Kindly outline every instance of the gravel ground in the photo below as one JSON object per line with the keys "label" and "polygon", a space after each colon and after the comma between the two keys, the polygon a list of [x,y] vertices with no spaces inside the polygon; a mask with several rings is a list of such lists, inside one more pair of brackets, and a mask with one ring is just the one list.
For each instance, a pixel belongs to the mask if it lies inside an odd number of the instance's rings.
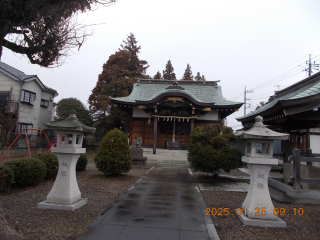
{"label": "gravel ground", "polygon": [[[229,208],[230,215],[223,215],[219,216],[210,214],[213,223],[221,240],[230,239],[301,239],[320,239],[320,205],[296,204],[288,204],[280,203],[272,199],[275,208],[281,208],[290,209],[291,211],[286,211],[285,215],[279,217],[287,223],[287,228],[265,228],[244,226],[234,211],[234,209],[241,208],[247,194],[242,192],[229,192],[225,191],[203,190],[201,193],[207,208],[223,208]],[[195,171],[194,176],[196,182],[210,182],[221,181],[225,182],[229,178],[225,178],[214,180],[212,176],[204,173],[196,172]],[[247,174],[237,170],[233,170],[229,173],[222,172],[223,175],[248,176]],[[304,212],[302,216],[293,214],[293,208],[302,208]],[[271,173],[271,175],[282,176],[278,173]]]}
{"label": "gravel ground", "polygon": [[[115,201],[146,172],[149,168],[142,169],[134,168],[128,173],[120,176],[106,176],[97,170],[94,165],[90,165],[85,172],[77,172],[77,176],[79,187],[83,197],[88,199],[88,204],[81,208],[74,211],[41,210],[36,208],[37,204],[45,199],[52,187],[54,181],[47,181],[36,187],[24,188],[13,187],[7,193],[0,193],[0,239],[73,239],[84,231],[89,224],[91,223]],[[230,214],[220,216],[211,214],[211,217],[221,240],[228,239],[320,239],[320,205],[294,204],[283,204],[272,200],[275,207],[280,208],[290,209],[289,215],[278,216],[287,223],[287,228],[264,228],[244,226],[234,212],[234,209],[240,208],[246,196],[247,193],[205,190],[201,193],[207,208],[229,208]],[[217,181],[224,182],[230,180],[230,178],[222,178],[214,179],[211,175],[200,172],[195,172],[194,177],[196,182],[210,183]],[[249,175],[238,170],[233,170],[229,173],[222,172],[223,175],[247,176]],[[304,212],[302,216],[293,214],[293,208],[301,208]],[[278,173],[270,173],[273,175],[282,176]]]}
{"label": "gravel ground", "polygon": [[[36,187],[22,188],[12,187],[7,193],[0,193],[0,219],[1,223],[0,232],[1,239],[68,239],[73,239],[84,231],[89,224],[91,223],[125,192],[131,186],[150,168],[134,168],[127,173],[119,176],[106,176],[97,170],[94,165],[89,165],[86,171],[76,173],[79,187],[83,198],[88,198],[88,204],[74,211],[62,211],[37,209],[37,203],[45,200],[53,185],[54,181],[46,181]],[[17,232],[19,235],[13,235],[12,230]],[[3,237],[7,234],[6,238]]]}

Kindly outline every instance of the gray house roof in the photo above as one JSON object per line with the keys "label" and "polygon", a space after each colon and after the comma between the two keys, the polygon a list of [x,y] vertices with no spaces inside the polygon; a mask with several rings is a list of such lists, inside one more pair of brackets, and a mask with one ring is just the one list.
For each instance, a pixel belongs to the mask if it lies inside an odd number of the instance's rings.
{"label": "gray house roof", "polygon": [[192,81],[177,81],[177,87],[172,87],[175,81],[173,80],[162,80],[142,79],[138,79],[138,82],[133,85],[133,89],[130,95],[126,97],[114,98],[110,98],[116,102],[121,102],[131,104],[135,104],[138,102],[147,102],[152,101],[158,97],[165,94],[183,94],[190,97],[195,101],[199,103],[208,104],[213,104],[217,106],[241,105],[244,103],[238,102],[230,101],[226,99],[222,96],[221,87],[217,85],[217,81],[208,81],[204,82]]}
{"label": "gray house roof", "polygon": [[275,95],[270,97],[268,102],[263,106],[256,110],[247,114],[244,116],[237,118],[238,121],[248,118],[253,118],[251,117],[257,116],[270,109],[279,103],[284,103],[297,102],[293,100],[300,100],[320,94],[320,72],[313,75],[288,87],[280,91],[275,91]]}
{"label": "gray house roof", "polygon": [[57,91],[44,85],[41,81],[37,76],[38,75],[28,75],[21,71],[5,63],[1,62],[0,63],[0,71],[12,77],[16,80],[22,82],[26,81],[33,78],[37,81],[40,86],[44,91],[49,92],[55,95],[56,96],[58,95]]}

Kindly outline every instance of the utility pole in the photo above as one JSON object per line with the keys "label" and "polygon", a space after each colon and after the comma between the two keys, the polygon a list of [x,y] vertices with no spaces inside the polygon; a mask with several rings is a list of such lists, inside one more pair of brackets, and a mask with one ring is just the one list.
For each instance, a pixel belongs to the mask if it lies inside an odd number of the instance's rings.
{"label": "utility pole", "polygon": [[309,54],[309,63],[307,60],[306,63],[308,66],[308,68],[304,69],[304,71],[308,71],[308,76],[311,76],[312,72],[312,68],[316,69],[314,70],[319,70],[319,68],[320,64],[316,64],[314,60],[314,63],[311,62],[311,54]]}
{"label": "utility pole", "polygon": [[250,100],[251,99],[247,99],[246,96],[247,93],[253,93],[253,90],[246,90],[246,86],[245,85],[244,96],[244,115],[246,115],[246,103],[247,105],[246,100]]}

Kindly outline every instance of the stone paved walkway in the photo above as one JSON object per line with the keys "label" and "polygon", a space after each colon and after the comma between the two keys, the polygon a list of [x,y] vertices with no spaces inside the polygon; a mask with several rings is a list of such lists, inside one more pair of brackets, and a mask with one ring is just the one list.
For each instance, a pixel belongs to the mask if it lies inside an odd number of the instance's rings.
{"label": "stone paved walkway", "polygon": [[210,216],[205,216],[205,205],[199,191],[195,186],[190,168],[169,168],[153,167],[146,175],[141,178],[102,215],[88,227],[85,233],[77,238],[77,240],[97,240],[101,239],[116,240],[139,239],[175,240],[179,239],[183,240],[194,239],[198,240],[219,239],[219,238],[212,222]]}

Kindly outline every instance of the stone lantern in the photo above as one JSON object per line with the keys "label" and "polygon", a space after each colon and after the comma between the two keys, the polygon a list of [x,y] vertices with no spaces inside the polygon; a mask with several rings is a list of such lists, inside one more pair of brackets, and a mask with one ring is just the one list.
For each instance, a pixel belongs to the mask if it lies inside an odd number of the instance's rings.
{"label": "stone lantern", "polygon": [[268,177],[272,165],[278,165],[278,159],[273,159],[273,140],[287,140],[289,134],[284,134],[273,131],[264,126],[262,122],[263,118],[260,116],[255,117],[255,123],[252,128],[237,135],[237,136],[246,140],[245,156],[242,157],[242,161],[248,164],[247,165],[250,173],[250,186],[245,200],[242,205],[242,214],[237,213],[244,225],[267,227],[286,227],[286,223],[279,218],[277,212],[274,212],[274,207],[270,197],[268,186]]}
{"label": "stone lantern", "polygon": [[74,210],[81,207],[87,203],[87,199],[81,198],[81,194],[78,185],[76,177],[76,165],[81,153],[86,153],[86,149],[82,147],[84,132],[94,132],[96,128],[89,127],[81,123],[76,116],[76,112],[72,109],[70,116],[66,119],[59,122],[43,124],[49,129],[53,129],[57,130],[57,146],[51,148],[51,151],[57,153],[57,157],[59,162],[59,170],[54,184],[50,192],[47,197],[47,200],[38,204],[38,208],[47,209]]}

